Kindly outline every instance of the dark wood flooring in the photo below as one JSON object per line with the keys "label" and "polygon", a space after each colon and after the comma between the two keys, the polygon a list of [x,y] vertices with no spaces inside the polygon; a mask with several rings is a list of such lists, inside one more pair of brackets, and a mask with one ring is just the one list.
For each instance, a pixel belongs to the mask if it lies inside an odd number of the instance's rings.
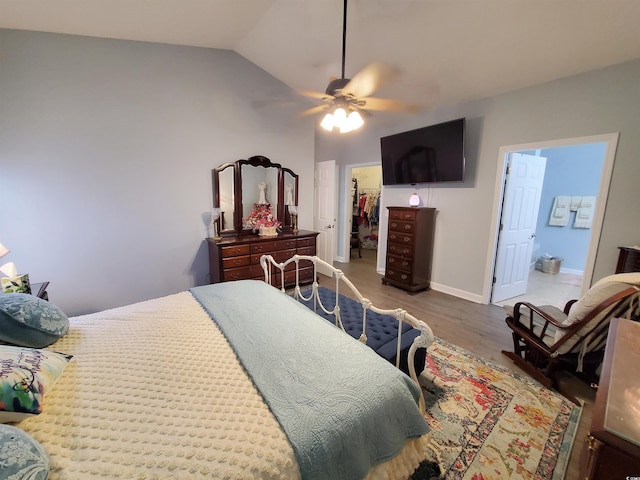
{"label": "dark wood flooring", "polygon": [[[426,322],[432,329],[435,335],[443,339],[520,373],[525,374],[500,352],[504,349],[512,349],[512,339],[510,331],[505,324],[505,315],[499,306],[478,304],[433,290],[411,295],[400,289],[381,283],[381,275],[375,271],[376,257],[376,250],[363,250],[363,258],[358,258],[357,251],[353,250],[349,263],[334,263],[335,267],[341,269],[366,298],[370,299],[378,308],[403,308],[416,317]],[[580,424],[574,443],[565,479],[570,480],[578,480],[579,461],[584,439],[589,429],[592,405],[595,399],[595,391],[586,384],[572,375],[566,374],[560,379],[561,390],[573,396],[584,403]],[[331,289],[335,286],[325,277],[321,277],[320,283]]]}

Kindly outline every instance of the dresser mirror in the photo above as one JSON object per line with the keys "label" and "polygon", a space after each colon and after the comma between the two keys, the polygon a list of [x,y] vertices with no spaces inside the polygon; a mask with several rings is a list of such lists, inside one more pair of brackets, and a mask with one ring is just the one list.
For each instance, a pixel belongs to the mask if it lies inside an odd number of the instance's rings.
{"label": "dresser mirror", "polygon": [[253,232],[244,228],[242,219],[248,217],[255,203],[265,202],[271,205],[273,214],[282,223],[284,231],[290,231],[292,227],[291,217],[288,210],[288,205],[297,205],[298,199],[298,175],[291,170],[280,165],[263,156],[255,156],[248,159],[243,159],[221,165],[212,170],[213,197],[214,207],[221,209],[221,214],[218,220],[219,231],[222,236]]}
{"label": "dresser mirror", "polygon": [[283,207],[283,224],[289,226],[293,224],[289,210],[289,206],[298,206],[298,175],[289,169],[287,168],[282,168],[283,186],[284,194]]}
{"label": "dresser mirror", "polygon": [[277,216],[278,208],[278,182],[280,174],[280,167],[276,164],[264,164],[241,163],[240,169],[242,184],[242,217],[245,218],[249,216],[255,203],[266,203],[271,205],[273,214]]}
{"label": "dresser mirror", "polygon": [[227,163],[213,170],[214,200],[214,207],[220,208],[220,217],[218,221],[219,231],[221,232],[234,230],[234,225],[235,197],[234,192],[235,188],[235,163]]}

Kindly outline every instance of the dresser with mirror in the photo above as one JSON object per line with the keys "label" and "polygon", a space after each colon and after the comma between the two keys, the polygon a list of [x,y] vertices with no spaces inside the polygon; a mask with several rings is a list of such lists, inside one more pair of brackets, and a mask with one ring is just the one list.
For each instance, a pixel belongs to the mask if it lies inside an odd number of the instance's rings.
{"label": "dresser with mirror", "polygon": [[[215,221],[219,238],[207,238],[208,243],[210,270],[210,283],[248,279],[265,279],[259,260],[263,254],[270,254],[278,261],[284,261],[295,254],[304,255],[315,255],[317,232],[298,230],[294,226],[294,219],[291,214],[292,207],[297,207],[298,199],[298,174],[263,156],[255,156],[223,164],[212,170],[212,180],[214,208],[219,209],[219,216]],[[282,224],[277,235],[261,235],[244,220],[250,216],[255,204],[269,204],[274,217]],[[299,270],[303,281],[313,282],[313,269],[310,261],[303,269]],[[295,266],[291,265],[290,278],[285,271],[285,285],[295,284]],[[280,285],[280,278],[274,278],[274,284]]]}

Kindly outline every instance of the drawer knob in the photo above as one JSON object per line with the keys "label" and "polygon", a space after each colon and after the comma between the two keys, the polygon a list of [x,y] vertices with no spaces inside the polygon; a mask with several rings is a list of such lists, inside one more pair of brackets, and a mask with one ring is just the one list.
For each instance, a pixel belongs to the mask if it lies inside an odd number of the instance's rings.
{"label": "drawer knob", "polygon": [[403,274],[402,276],[401,274],[401,278],[404,280],[405,280],[409,277],[407,275]]}

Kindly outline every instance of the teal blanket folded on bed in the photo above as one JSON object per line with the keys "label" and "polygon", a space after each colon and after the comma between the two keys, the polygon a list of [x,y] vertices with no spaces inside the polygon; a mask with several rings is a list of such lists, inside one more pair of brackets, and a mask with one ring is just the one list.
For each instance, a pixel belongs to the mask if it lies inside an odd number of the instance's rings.
{"label": "teal blanket folded on bed", "polygon": [[246,370],[290,440],[297,457],[303,479],[362,479],[373,465],[388,460],[400,452],[406,439],[418,437],[428,431],[428,427],[418,407],[419,387],[407,376],[366,346],[341,331],[289,296],[261,281],[244,280],[192,288],[191,292],[207,311],[223,332]]}

